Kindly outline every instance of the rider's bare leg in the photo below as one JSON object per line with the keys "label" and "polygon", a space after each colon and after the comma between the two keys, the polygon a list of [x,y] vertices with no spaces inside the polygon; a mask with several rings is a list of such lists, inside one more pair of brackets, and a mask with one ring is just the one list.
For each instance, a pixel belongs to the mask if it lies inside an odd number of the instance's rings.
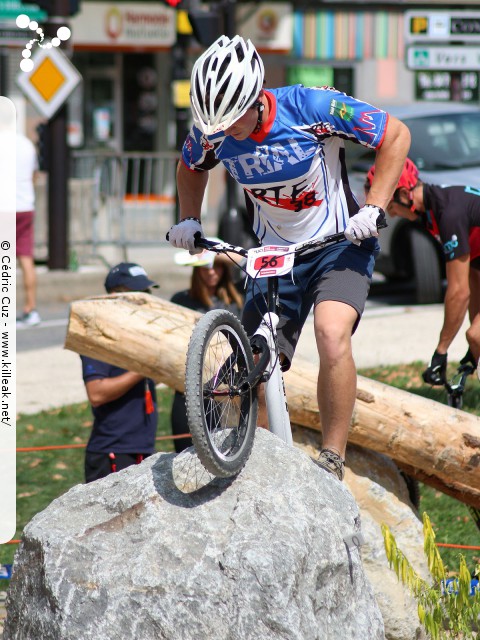
{"label": "rider's bare leg", "polygon": [[323,436],[323,447],[335,451],[344,459],[348,436],[356,395],[356,369],[352,354],[351,337],[352,328],[357,319],[357,312],[350,305],[335,301],[325,301],[317,304],[314,311],[314,323],[315,333],[320,360],[317,393]]}

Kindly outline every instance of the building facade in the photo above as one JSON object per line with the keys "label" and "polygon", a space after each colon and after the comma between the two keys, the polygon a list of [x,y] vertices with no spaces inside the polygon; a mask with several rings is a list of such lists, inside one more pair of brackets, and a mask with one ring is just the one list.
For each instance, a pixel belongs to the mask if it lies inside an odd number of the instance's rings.
{"label": "building facade", "polygon": [[[424,20],[439,13],[438,8],[413,10],[405,4],[395,6],[336,3],[311,3],[300,7],[292,3],[237,3],[235,18],[238,32],[252,40],[264,57],[267,87],[299,82],[308,85],[330,85],[377,105],[403,104],[416,100],[460,100],[478,103],[478,77],[480,65],[473,69],[459,62],[456,68],[430,68],[428,64],[415,70],[407,67],[407,51],[412,41],[411,24],[421,39],[426,36]],[[183,85],[183,98],[176,95],[179,76],[187,78],[192,62],[202,49],[193,37],[186,40],[184,26],[179,29],[188,46],[181,49],[186,59],[179,61],[175,54],[180,13],[165,4],[148,2],[100,2],[84,0],[77,15],[67,19],[73,34],[66,51],[84,79],[68,100],[69,121],[68,132],[69,144],[74,149],[109,149],[117,151],[142,151],[171,150],[178,146],[179,107],[189,109],[184,100],[189,88]],[[14,15],[17,10],[28,12],[29,8],[16,0],[0,0],[1,89],[18,104],[19,125],[31,135],[41,117],[25,99],[16,82],[25,34],[10,35],[15,31]],[[473,39],[470,45],[477,43],[474,32]]]}

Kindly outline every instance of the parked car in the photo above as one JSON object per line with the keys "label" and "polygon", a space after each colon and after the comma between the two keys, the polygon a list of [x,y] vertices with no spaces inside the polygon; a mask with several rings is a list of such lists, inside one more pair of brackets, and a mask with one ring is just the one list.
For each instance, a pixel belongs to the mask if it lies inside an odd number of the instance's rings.
{"label": "parked car", "polygon": [[[411,132],[412,140],[409,156],[418,167],[421,179],[428,183],[444,185],[467,185],[480,188],[480,111],[478,107],[457,103],[415,103],[410,105],[386,107],[387,111],[407,124]],[[445,277],[445,267],[440,245],[424,228],[400,218],[388,218],[389,227],[380,233],[381,252],[376,262],[376,270],[390,280],[413,280],[415,288],[416,302],[421,303],[441,302],[443,298],[443,281]],[[364,203],[364,184],[367,171],[374,162],[376,152],[348,141],[346,155],[350,184],[360,203]]]}

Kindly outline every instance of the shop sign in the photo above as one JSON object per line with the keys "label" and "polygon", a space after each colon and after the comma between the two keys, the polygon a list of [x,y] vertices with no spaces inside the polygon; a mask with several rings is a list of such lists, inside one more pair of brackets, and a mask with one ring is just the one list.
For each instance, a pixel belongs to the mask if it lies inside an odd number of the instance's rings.
{"label": "shop sign", "polygon": [[47,17],[47,13],[35,4],[30,4],[24,3],[19,0],[0,0],[0,22],[7,20],[12,21],[13,25],[18,15],[23,14],[27,14],[31,20],[35,20],[39,22],[45,21]]}
{"label": "shop sign", "polygon": [[25,72],[21,71],[17,76],[16,80],[18,85],[26,96],[44,117],[50,118],[55,114],[82,79],[79,72],[61,50],[52,47],[39,49],[32,57],[34,64],[31,71]]}
{"label": "shop sign", "polygon": [[243,5],[238,2],[236,12],[236,19],[239,26],[239,33],[245,38],[249,38],[259,50],[289,52],[292,47],[293,19],[293,11],[291,3],[270,3],[266,2],[258,5],[247,4]]}
{"label": "shop sign", "polygon": [[461,42],[480,42],[480,12],[444,11],[425,11],[419,10],[405,12],[405,37],[407,42],[448,42],[452,41]]}
{"label": "shop sign", "polygon": [[480,69],[480,47],[446,46],[409,46],[407,52],[407,68],[411,70],[431,69],[432,70],[464,70],[468,69],[473,70]]}
{"label": "shop sign", "polygon": [[478,103],[479,97],[479,76],[478,72],[472,71],[452,72],[448,71],[419,71],[415,73],[415,96],[417,100],[428,101],[448,101],[453,100],[457,101]]}
{"label": "shop sign", "polygon": [[82,2],[80,13],[70,19],[73,36],[73,48],[83,48],[94,47],[98,49],[127,51],[132,50],[158,50],[171,46],[176,41],[176,11],[165,5],[158,3],[132,3]]}

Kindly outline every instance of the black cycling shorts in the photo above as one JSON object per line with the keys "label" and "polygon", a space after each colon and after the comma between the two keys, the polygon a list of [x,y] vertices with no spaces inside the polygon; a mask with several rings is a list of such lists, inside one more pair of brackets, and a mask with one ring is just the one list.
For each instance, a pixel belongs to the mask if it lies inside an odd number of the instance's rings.
{"label": "black cycling shorts", "polygon": [[[279,278],[279,295],[281,308],[280,319],[277,329],[279,350],[285,357],[281,368],[285,371],[289,369],[304,324],[313,305],[323,301],[339,301],[349,305],[357,311],[358,317],[352,333],[356,330],[365,306],[370,287],[376,256],[378,252],[378,242],[374,239],[369,239],[360,246],[345,241],[298,258],[292,272]],[[259,325],[261,318],[266,311],[264,296],[267,289],[267,278],[262,278],[254,281],[249,277],[245,304],[242,316],[242,322],[249,336],[252,336]]]}

